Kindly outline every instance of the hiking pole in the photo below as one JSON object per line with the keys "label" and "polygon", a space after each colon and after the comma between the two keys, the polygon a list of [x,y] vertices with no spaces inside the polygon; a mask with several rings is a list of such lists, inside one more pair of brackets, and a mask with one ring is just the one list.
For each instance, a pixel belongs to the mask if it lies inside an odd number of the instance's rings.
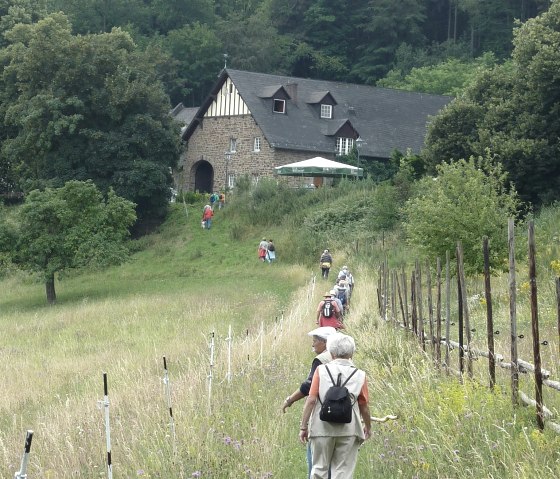
{"label": "hiking pole", "polygon": [[387,415],[381,418],[373,416],[370,418],[372,421],[381,423],[386,422],[389,420],[394,420],[398,419],[398,416],[396,415]]}
{"label": "hiking pole", "polygon": [[173,415],[171,397],[171,390],[166,360],[166,356],[163,356],[164,372],[164,381],[166,392],[166,399],[169,412],[170,420],[170,424],[173,452],[174,456],[177,456],[176,437],[174,419]]}
{"label": "hiking pole", "polygon": [[214,336],[215,334],[213,330],[211,334],[210,351],[210,365],[208,379],[208,414],[211,414],[211,406],[212,384],[213,375],[214,357]]}
{"label": "hiking pole", "polygon": [[30,451],[33,434],[33,430],[27,430],[26,435],[24,450],[19,471],[15,473],[14,479],[27,479],[27,467],[29,459],[29,455]]}
{"label": "hiking pole", "polygon": [[112,479],[112,471],[111,448],[110,432],[109,409],[108,386],[107,376],[107,372],[103,372],[104,394],[104,399],[102,404],[104,408],[105,416],[106,439],[107,449],[107,457],[108,479]]}

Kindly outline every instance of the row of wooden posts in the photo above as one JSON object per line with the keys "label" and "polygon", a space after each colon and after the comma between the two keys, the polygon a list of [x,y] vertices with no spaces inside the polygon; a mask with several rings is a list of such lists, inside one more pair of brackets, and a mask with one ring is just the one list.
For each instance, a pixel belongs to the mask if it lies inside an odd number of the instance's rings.
{"label": "row of wooden posts", "polygon": [[[487,351],[478,350],[471,346],[473,328],[470,323],[467,289],[463,263],[463,248],[459,241],[456,250],[456,260],[458,341],[451,341],[451,327],[454,323],[451,319],[451,290],[450,253],[446,253],[445,276],[445,312],[442,303],[442,265],[439,257],[436,262],[435,306],[434,310],[432,279],[429,260],[426,264],[427,320],[424,319],[423,282],[421,263],[417,261],[410,277],[410,297],[407,290],[407,278],[404,267],[400,271],[390,270],[387,259],[380,265],[377,291],[379,311],[382,318],[413,332],[424,351],[429,343],[437,367],[444,366],[447,372],[455,372],[462,378],[466,370],[468,377],[473,378],[473,359],[480,356],[488,358],[489,387],[494,388],[496,381],[496,364],[510,370],[512,401],[516,406],[520,403],[535,406],[538,426],[542,430],[546,424],[560,434],[560,426],[548,419],[553,415],[543,404],[543,384],[560,392],[560,382],[550,379],[550,373],[542,368],[540,348],[547,341],[540,342],[537,297],[536,254],[534,224],[531,220],[528,226],[528,252],[532,335],[533,345],[533,364],[518,357],[518,348],[515,256],[514,223],[510,218],[508,225],[509,271],[510,361],[504,361],[504,356],[494,351],[494,335],[499,333],[494,329],[492,305],[492,296],[489,261],[489,247],[488,238],[483,238],[482,249],[484,260],[484,276],[486,309]],[[519,389],[519,373],[534,373],[535,399],[531,399]],[[560,278],[556,278],[557,314],[559,345],[560,351]],[[450,351],[456,348],[459,354],[458,370],[451,367]],[[441,345],[445,348],[445,358],[442,364]],[[442,336],[442,326],[446,328]]]}

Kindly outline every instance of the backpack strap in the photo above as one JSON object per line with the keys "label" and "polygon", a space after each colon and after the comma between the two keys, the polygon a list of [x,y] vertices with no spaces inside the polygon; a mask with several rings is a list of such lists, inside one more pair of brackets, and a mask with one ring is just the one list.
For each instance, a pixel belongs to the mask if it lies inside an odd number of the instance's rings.
{"label": "backpack strap", "polygon": [[344,382],[342,385],[342,387],[344,387],[350,379],[358,370],[358,368],[354,368],[354,370]]}

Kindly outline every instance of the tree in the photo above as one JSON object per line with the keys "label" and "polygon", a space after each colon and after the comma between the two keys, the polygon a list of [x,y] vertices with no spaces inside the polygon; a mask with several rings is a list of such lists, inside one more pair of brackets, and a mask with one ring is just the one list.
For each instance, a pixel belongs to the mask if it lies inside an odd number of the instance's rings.
{"label": "tree", "polygon": [[449,95],[457,95],[463,91],[467,85],[474,81],[475,76],[483,69],[492,67],[495,63],[495,58],[493,54],[489,53],[471,61],[463,61],[455,58],[451,58],[433,66],[413,67],[410,72],[403,77],[397,72],[393,70],[383,79],[376,83],[378,86],[401,89],[409,91],[423,92],[436,94]]}
{"label": "tree", "polygon": [[16,170],[20,187],[25,191],[46,186],[59,187],[69,180],[92,180],[105,193],[112,186],[116,193],[136,203],[138,216],[141,220],[162,216],[165,212],[170,194],[171,176],[170,170],[177,162],[179,155],[179,126],[168,114],[170,105],[154,67],[148,62],[149,56],[136,50],[130,35],[118,29],[106,34],[75,36],[64,14],[53,14],[33,25],[18,25],[5,34],[11,45],[0,51],[0,64],[4,67],[0,79],[0,114],[7,132],[0,149],[0,161]]}
{"label": "tree", "polygon": [[404,209],[405,220],[404,225],[407,235],[408,241],[426,255],[444,257],[447,251],[454,252],[458,241],[462,242],[464,253],[465,269],[472,272],[483,272],[483,258],[481,252],[482,237],[487,236],[492,244],[490,263],[493,268],[500,268],[507,257],[507,219],[516,215],[519,205],[519,201],[515,190],[507,187],[506,176],[501,166],[495,163],[488,155],[484,158],[472,159],[440,164],[437,168],[438,176],[434,178],[423,178],[418,187],[418,195],[408,200]]}
{"label": "tree", "polygon": [[[518,27],[514,33],[514,49],[511,61],[487,71],[482,71],[463,97],[451,104],[433,122],[429,129],[424,154],[429,164],[433,165],[454,158],[466,157],[470,154],[478,154],[489,148],[508,172],[522,199],[535,205],[551,202],[560,198],[560,76],[560,0],[553,0],[548,11]],[[454,156],[455,151],[464,156]]]}
{"label": "tree", "polygon": [[118,196],[110,189],[106,199],[91,181],[86,182],[70,181],[61,188],[56,189],[48,188],[43,191],[35,190],[29,193],[19,213],[19,226],[10,229],[7,223],[0,224],[0,250],[11,252],[13,262],[25,270],[39,273],[45,282],[47,301],[51,304],[56,303],[55,274],[74,268],[110,266],[121,263],[128,255],[126,241],[129,236],[129,229],[136,219],[133,203]]}

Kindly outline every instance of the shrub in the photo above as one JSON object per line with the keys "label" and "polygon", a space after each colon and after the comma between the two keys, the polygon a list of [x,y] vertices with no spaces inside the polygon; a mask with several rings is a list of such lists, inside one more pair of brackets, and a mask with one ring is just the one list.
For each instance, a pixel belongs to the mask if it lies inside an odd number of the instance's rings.
{"label": "shrub", "polygon": [[508,218],[516,215],[520,203],[514,189],[507,189],[505,175],[500,165],[495,164],[488,155],[486,158],[472,159],[440,164],[437,168],[438,176],[434,178],[426,178],[421,181],[418,195],[407,202],[404,211],[406,219],[404,224],[409,242],[415,245],[427,255],[444,257],[446,251],[455,252],[457,241],[462,241],[464,251],[465,271],[483,271],[483,259],[481,251],[482,238],[486,236],[490,239],[491,249],[490,263],[493,268],[502,267],[507,256],[507,224]]}

